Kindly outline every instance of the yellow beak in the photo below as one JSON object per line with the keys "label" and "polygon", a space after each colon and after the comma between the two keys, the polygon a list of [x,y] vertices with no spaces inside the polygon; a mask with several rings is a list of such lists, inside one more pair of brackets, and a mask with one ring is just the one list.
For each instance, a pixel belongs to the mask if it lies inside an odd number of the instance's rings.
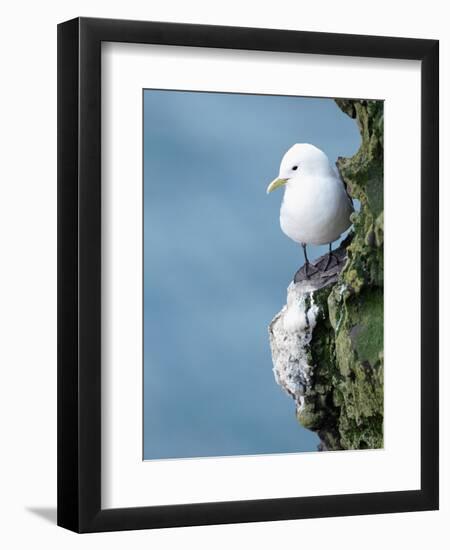
{"label": "yellow beak", "polygon": [[280,178],[276,178],[268,185],[267,190],[267,194],[271,193],[271,192],[285,184],[289,180],[286,178],[287,179]]}

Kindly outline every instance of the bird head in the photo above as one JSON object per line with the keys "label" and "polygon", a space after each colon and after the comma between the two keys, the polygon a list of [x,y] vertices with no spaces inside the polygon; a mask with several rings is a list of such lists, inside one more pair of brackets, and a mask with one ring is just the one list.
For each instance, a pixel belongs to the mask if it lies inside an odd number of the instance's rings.
{"label": "bird head", "polygon": [[267,188],[267,194],[280,187],[285,185],[292,181],[294,181],[304,175],[313,174],[319,175],[328,174],[331,170],[328,158],[325,153],[316,147],[310,144],[305,143],[303,144],[295,144],[286,152],[282,159],[278,177],[273,180]]}

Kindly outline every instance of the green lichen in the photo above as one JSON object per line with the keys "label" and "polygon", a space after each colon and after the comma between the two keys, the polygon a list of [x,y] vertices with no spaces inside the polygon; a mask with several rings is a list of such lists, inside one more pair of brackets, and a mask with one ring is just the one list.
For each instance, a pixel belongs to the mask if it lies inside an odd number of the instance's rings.
{"label": "green lichen", "polygon": [[330,292],[330,287],[326,287],[314,292],[314,303],[319,309],[314,330],[314,336],[309,347],[309,363],[315,365],[314,374],[314,384],[305,392],[305,405],[299,409],[298,418],[302,426],[324,434],[321,438],[328,446],[333,445],[338,436],[336,432],[336,424],[339,414],[339,410],[334,404],[332,398],[333,387],[339,382],[340,376],[336,364],[333,329],[329,318],[326,314],[328,297]]}
{"label": "green lichen", "polygon": [[359,361],[363,363],[367,362],[374,367],[378,362],[379,353],[383,348],[383,293],[378,289],[373,289],[373,291],[366,291],[358,296],[356,304],[352,305],[353,313],[353,317],[358,320],[358,324],[355,324],[350,333],[354,349]]}
{"label": "green lichen", "polygon": [[383,256],[384,228],[383,205],[383,101],[335,100],[341,110],[357,121],[361,136],[361,147],[352,158],[338,158],[337,166],[351,196],[359,200],[361,204],[360,212],[353,214],[353,235],[347,250],[347,262],[336,283],[315,293],[314,300],[319,307],[319,313],[309,350],[314,370],[314,381],[305,396],[305,401],[298,414],[298,419],[304,426],[317,432],[326,449],[358,449],[383,447]]}

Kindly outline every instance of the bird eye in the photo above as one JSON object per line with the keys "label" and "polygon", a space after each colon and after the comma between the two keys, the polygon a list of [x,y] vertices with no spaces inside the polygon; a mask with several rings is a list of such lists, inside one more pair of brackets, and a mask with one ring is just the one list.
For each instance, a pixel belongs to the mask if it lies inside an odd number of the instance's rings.
{"label": "bird eye", "polygon": [[292,167],[292,171],[293,169],[294,171],[298,169],[298,166],[296,165]]}

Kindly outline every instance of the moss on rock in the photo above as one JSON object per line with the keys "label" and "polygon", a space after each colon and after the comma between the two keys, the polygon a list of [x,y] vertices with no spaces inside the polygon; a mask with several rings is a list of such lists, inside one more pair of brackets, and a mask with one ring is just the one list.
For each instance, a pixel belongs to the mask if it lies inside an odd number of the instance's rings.
{"label": "moss on rock", "polygon": [[336,362],[342,377],[335,391],[339,393],[340,413],[337,425],[340,436],[340,449],[383,448],[383,240],[383,101],[359,101],[337,100],[337,104],[346,113],[350,102],[361,133],[361,147],[351,159],[338,158],[337,165],[340,173],[352,196],[361,202],[360,212],[354,214],[354,236],[348,248],[347,262],[328,299],[329,308],[333,313],[333,318],[340,320],[339,326],[334,325]]}

